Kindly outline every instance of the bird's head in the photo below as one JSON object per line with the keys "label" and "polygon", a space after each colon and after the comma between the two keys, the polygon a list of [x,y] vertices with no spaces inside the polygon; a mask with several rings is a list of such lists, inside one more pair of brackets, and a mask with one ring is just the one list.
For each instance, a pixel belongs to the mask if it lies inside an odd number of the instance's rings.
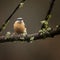
{"label": "bird's head", "polygon": [[21,25],[21,22],[24,26],[25,24],[22,18],[16,18],[18,19],[14,22],[16,23],[20,23]]}

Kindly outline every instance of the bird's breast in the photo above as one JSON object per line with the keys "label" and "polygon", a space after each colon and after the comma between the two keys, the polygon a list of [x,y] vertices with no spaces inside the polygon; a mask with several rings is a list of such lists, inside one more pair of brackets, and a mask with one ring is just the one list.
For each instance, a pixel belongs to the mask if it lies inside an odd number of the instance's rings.
{"label": "bird's breast", "polygon": [[25,26],[21,23],[14,23],[14,31],[18,33],[23,33],[25,29]]}

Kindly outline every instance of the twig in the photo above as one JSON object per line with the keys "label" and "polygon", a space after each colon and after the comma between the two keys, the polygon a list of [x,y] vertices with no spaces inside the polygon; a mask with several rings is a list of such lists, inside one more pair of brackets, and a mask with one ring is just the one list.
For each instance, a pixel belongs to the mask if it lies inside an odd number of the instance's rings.
{"label": "twig", "polygon": [[48,16],[50,15],[53,8],[53,7],[55,0],[52,0],[52,1],[50,5],[49,9],[46,15],[45,20],[48,20],[49,17]]}

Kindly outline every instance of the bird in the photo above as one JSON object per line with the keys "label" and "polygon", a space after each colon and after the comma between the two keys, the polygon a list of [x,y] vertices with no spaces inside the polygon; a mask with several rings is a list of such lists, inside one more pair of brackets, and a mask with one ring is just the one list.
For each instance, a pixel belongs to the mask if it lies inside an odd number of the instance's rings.
{"label": "bird", "polygon": [[23,18],[16,18],[18,19],[14,22],[13,26],[14,28],[14,32],[18,34],[21,34],[26,35],[27,33],[25,24],[23,20]]}

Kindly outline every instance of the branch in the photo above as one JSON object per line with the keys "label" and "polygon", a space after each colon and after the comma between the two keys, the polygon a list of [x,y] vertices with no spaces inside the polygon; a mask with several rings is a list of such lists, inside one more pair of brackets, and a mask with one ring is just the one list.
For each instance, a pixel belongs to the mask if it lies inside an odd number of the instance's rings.
{"label": "branch", "polygon": [[[50,6],[44,19],[46,23],[47,22],[49,21],[51,17],[51,13],[54,5],[55,0],[52,0]],[[45,28],[45,24],[44,23],[41,25],[41,29],[44,28]]]}
{"label": "branch", "polygon": [[6,36],[0,36],[0,43],[8,42],[19,41],[25,41],[30,42],[36,40],[40,39],[38,40],[44,39],[50,37],[52,38],[57,35],[60,35],[60,25],[59,27],[53,30],[52,30],[49,32],[48,33],[46,32],[42,34],[38,32],[38,33],[31,34],[27,34],[24,38],[24,35],[22,39],[20,35],[10,35],[7,39]]}
{"label": "branch", "polygon": [[50,5],[49,9],[46,15],[45,20],[48,20],[49,17],[48,16],[50,15],[54,5],[55,0],[52,0],[51,4]]}

